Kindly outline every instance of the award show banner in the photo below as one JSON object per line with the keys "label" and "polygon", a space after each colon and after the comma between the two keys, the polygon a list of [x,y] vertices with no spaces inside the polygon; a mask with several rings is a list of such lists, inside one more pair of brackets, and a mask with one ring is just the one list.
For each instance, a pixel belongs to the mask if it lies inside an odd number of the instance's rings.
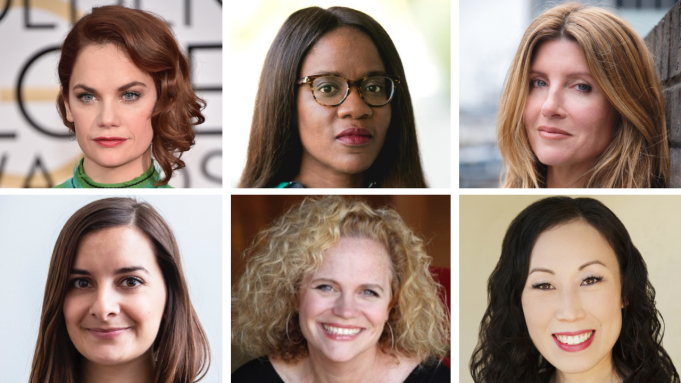
{"label": "award show banner", "polygon": [[171,27],[181,47],[190,58],[192,65],[192,83],[197,95],[208,103],[203,112],[206,122],[196,127],[196,144],[182,156],[187,166],[171,178],[170,185],[174,187],[222,187],[222,0],[136,0],[132,1],[40,0],[0,0],[0,187],[50,187],[71,178],[74,166],[83,156],[77,143],[59,117],[56,104],[59,87],[57,71],[61,43],[76,21],[94,7],[114,4],[152,12],[166,20]]}

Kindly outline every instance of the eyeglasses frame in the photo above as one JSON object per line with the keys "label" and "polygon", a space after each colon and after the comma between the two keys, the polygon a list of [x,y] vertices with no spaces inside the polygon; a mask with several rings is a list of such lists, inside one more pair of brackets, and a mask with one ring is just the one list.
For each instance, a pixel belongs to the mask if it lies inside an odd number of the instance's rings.
{"label": "eyeglasses frame", "polygon": [[[384,74],[370,75],[364,77],[358,80],[354,81],[335,74],[320,74],[318,75],[307,76],[298,80],[297,85],[309,84],[313,97],[318,104],[323,106],[334,107],[341,105],[347,98],[352,86],[356,86],[360,98],[370,107],[379,107],[384,106],[391,102],[395,94],[396,89],[400,82],[400,77],[398,76]],[[336,104],[328,105],[323,104],[316,98],[313,86],[313,81],[322,77],[336,77],[342,79],[347,83],[348,87],[344,96],[341,101]],[[392,80],[394,84],[391,95],[385,103],[380,105],[373,105],[369,104],[362,94],[360,86],[362,82],[372,77],[386,77]]]}

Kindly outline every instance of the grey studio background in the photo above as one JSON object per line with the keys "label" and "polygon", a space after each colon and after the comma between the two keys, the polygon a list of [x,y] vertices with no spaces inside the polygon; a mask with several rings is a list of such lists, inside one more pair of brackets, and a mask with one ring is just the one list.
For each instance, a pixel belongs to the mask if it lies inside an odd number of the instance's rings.
{"label": "grey studio background", "polygon": [[[521,211],[534,202],[547,197],[538,195],[492,196],[469,196],[459,196],[459,346],[459,383],[472,383],[469,367],[470,358],[478,341],[479,326],[487,306],[487,282],[500,257],[503,238],[511,222]],[[572,198],[587,197],[597,199],[614,212],[626,228],[634,244],[640,252],[647,266],[648,277],[656,292],[656,307],[663,316],[665,324],[663,345],[678,371],[681,366],[681,306],[679,302],[678,282],[681,271],[681,249],[678,244],[679,232],[681,225],[681,196],[602,195],[598,196],[571,196]]]}
{"label": "grey studio background", "polygon": [[[0,340],[0,369],[3,382],[27,382],[29,377],[38,330],[45,285],[52,252],[58,236],[65,222],[77,210],[88,203],[107,196],[12,196],[2,195],[0,199],[0,261],[3,277],[2,289],[0,293]],[[222,382],[222,284],[221,280],[222,226],[221,222],[222,196],[158,196],[146,195],[134,197],[151,204],[166,220],[175,234],[180,250],[185,274],[192,302],[209,340],[211,349],[211,365],[206,378],[201,382],[214,383]]]}
{"label": "grey studio background", "polygon": [[207,105],[203,112],[206,122],[196,128],[196,144],[181,157],[187,165],[168,183],[174,187],[222,187],[222,0],[0,0],[0,108],[0,187],[49,187],[63,182],[72,176],[74,164],[83,156],[79,146],[69,134],[57,112],[56,103],[59,87],[57,68],[60,55],[59,47],[75,22],[94,7],[114,4],[152,12],[168,22],[182,50],[190,56],[192,67],[191,82],[198,96],[206,101]]}

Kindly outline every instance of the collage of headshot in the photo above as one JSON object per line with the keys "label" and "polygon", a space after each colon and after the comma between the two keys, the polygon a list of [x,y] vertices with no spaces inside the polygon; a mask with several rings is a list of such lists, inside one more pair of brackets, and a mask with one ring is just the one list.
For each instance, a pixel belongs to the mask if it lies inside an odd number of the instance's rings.
{"label": "collage of headshot", "polygon": [[0,383],[681,383],[681,291],[674,282],[681,273],[681,249],[676,242],[681,225],[681,3],[674,0],[323,0],[0,0],[0,258],[10,282],[0,296]]}

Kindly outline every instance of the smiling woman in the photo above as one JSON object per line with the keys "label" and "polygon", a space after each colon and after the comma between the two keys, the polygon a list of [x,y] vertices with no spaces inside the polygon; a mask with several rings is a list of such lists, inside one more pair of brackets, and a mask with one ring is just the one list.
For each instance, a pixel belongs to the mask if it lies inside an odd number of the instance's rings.
{"label": "smiling woman", "polygon": [[488,305],[480,326],[478,344],[470,360],[470,371],[475,383],[529,382],[534,383],[574,382],[677,383],[681,381],[672,361],[662,345],[663,321],[655,305],[655,291],[648,279],[646,265],[620,220],[604,204],[589,198],[550,197],[536,202],[525,209],[513,220],[504,237],[500,259],[488,281]]}
{"label": "smiling woman", "polygon": [[293,12],[281,28],[268,52],[259,83],[249,142],[247,161],[239,187],[425,187],[412,105],[407,81],[399,54],[386,31],[370,16],[350,8],[334,7],[327,9],[312,7]]}
{"label": "smiling woman", "polygon": [[426,254],[423,243],[405,224],[396,212],[389,209],[373,209],[364,203],[332,196],[306,200],[294,207],[269,228],[261,232],[244,255],[247,261],[245,270],[232,290],[232,343],[249,356],[258,358],[240,367],[232,376],[233,383],[325,382],[332,378],[334,382],[437,383],[450,381],[450,370],[439,361],[448,353],[449,320],[438,293],[439,288],[428,268],[431,258]]}
{"label": "smiling woman", "polygon": [[180,259],[179,248],[167,223],[150,205],[126,198],[109,198],[93,202],[80,209],[67,221],[56,242],[48,273],[39,331],[29,383],[56,382],[75,383],[114,381],[119,382],[191,383],[204,376],[210,363],[210,351],[206,336],[191,303]]}
{"label": "smiling woman", "polygon": [[670,161],[663,99],[660,85],[651,56],[644,42],[624,20],[604,9],[584,6],[578,3],[567,3],[549,9],[532,22],[524,34],[513,61],[501,99],[497,117],[498,146],[505,166],[503,187],[665,187],[669,185]]}
{"label": "smiling woman", "polygon": [[[141,188],[166,187],[174,171],[185,167],[180,156],[194,144],[194,126],[204,122],[201,110],[206,103],[195,95],[191,86],[189,64],[166,22],[150,13],[118,6],[97,7],[77,22],[63,43],[58,69],[61,86],[57,104],[64,123],[75,136],[84,154],[84,159],[75,165],[73,178],[56,187],[67,188]],[[151,153],[164,174],[156,169]]]}

